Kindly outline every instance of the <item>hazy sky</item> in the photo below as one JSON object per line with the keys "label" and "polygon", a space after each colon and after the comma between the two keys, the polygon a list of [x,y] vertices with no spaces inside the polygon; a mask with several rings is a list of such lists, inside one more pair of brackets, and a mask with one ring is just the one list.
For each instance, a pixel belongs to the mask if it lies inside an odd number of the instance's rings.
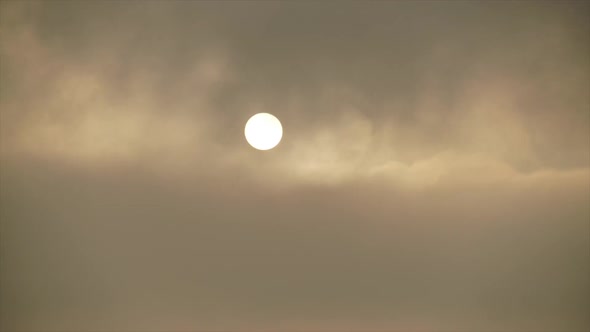
{"label": "hazy sky", "polygon": [[[590,156],[590,3],[586,1],[438,1],[313,2],[183,1],[2,1],[0,5],[0,329],[4,332],[144,332],[235,331],[239,332],[456,331],[475,332],[588,331],[590,327]],[[250,116],[259,112],[272,113],[283,122],[284,140],[272,151],[257,151],[247,144],[242,129]]]}

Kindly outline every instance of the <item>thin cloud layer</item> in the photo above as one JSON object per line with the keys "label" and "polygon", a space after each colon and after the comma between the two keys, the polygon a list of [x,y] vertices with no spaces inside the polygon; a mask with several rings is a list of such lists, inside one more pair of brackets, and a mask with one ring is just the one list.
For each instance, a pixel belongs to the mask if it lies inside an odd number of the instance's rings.
{"label": "thin cloud layer", "polygon": [[[526,331],[579,331],[589,328],[590,274],[590,29],[587,2],[377,2],[373,3],[209,2],[18,2],[0,3],[0,328],[9,331]],[[269,152],[251,150],[243,137],[243,125],[257,111],[275,114],[284,126],[283,142]]]}

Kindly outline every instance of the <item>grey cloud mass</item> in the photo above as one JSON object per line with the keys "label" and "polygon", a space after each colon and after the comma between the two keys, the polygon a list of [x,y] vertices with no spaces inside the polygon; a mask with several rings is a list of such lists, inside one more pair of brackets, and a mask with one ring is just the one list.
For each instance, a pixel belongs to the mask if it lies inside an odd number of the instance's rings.
{"label": "grey cloud mass", "polygon": [[[199,1],[1,1],[0,6],[0,330],[4,332],[235,331],[317,332],[376,331],[589,331],[590,302],[590,7],[587,1],[385,1],[381,2]],[[249,116],[267,111],[281,119],[285,133],[278,147],[265,153],[250,148],[242,131]]]}

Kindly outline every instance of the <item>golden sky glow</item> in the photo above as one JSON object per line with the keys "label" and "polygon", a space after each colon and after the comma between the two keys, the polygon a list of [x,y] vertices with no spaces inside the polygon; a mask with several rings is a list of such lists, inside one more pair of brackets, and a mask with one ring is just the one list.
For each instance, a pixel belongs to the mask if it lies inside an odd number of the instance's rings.
{"label": "golden sky glow", "polygon": [[[590,291],[590,22],[588,1],[435,1],[332,2],[80,1],[1,1],[0,15],[0,330],[15,331],[333,331],[530,331],[534,330],[577,331],[589,329]],[[245,144],[244,127],[250,116],[267,112],[279,118],[284,130],[278,147],[262,153]]]}

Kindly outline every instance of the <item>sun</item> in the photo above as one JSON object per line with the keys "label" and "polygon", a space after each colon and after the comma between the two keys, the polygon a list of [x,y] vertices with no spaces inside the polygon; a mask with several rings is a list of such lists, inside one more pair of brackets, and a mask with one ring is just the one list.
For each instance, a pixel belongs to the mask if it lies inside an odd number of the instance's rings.
{"label": "sun", "polygon": [[261,150],[269,150],[277,146],[281,140],[283,132],[281,123],[276,117],[268,113],[258,113],[251,117],[246,123],[244,132],[247,142],[256,149]]}

